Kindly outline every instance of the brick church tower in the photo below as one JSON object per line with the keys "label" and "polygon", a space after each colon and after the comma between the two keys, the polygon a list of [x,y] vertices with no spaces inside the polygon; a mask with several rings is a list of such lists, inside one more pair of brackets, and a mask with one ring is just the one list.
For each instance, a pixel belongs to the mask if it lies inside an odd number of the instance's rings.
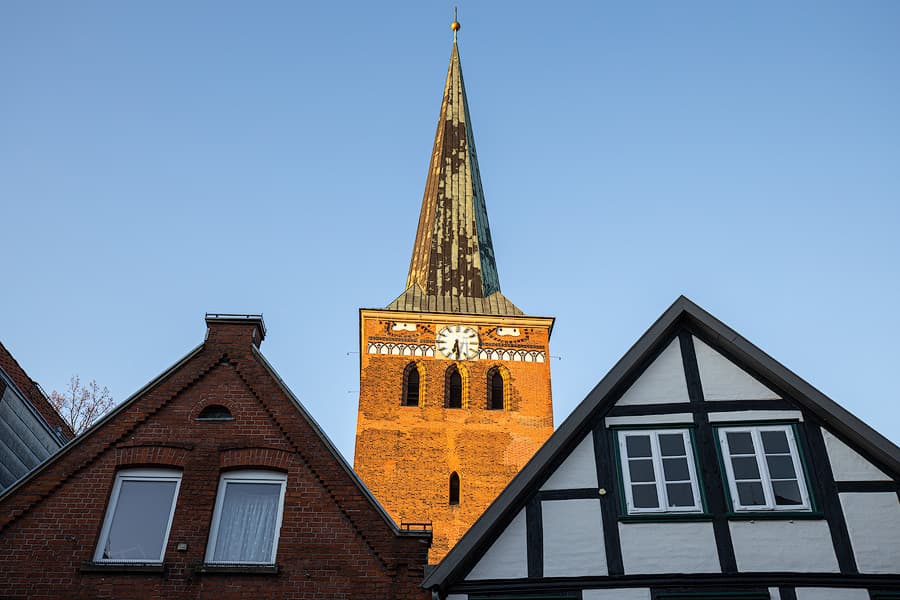
{"label": "brick church tower", "polygon": [[429,562],[439,561],[553,432],[549,348],[553,318],[527,316],[501,293],[455,36],[405,291],[384,309],[360,309],[360,391],[354,469],[395,520],[404,526],[431,522],[434,534]]}

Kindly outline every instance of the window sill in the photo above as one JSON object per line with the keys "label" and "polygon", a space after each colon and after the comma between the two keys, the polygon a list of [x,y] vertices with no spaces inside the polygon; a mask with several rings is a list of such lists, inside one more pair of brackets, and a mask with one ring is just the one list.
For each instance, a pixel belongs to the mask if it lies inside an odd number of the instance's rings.
{"label": "window sill", "polygon": [[642,514],[624,515],[619,517],[618,521],[623,523],[636,522],[671,522],[675,521],[680,522],[703,522],[712,521],[713,515],[706,513],[646,513]]}
{"label": "window sill", "polygon": [[241,574],[264,575],[275,575],[279,573],[280,569],[278,564],[268,565],[242,564],[231,563],[227,564],[204,563],[198,566],[194,569],[195,573],[202,574]]}
{"label": "window sill", "polygon": [[821,520],[825,518],[823,512],[803,511],[760,511],[756,512],[728,512],[726,517],[730,520],[740,520],[744,521],[749,520]]}
{"label": "window sill", "polygon": [[117,562],[103,562],[85,561],[80,567],[80,572],[87,573],[95,572],[114,573],[162,573],[166,570],[164,563]]}

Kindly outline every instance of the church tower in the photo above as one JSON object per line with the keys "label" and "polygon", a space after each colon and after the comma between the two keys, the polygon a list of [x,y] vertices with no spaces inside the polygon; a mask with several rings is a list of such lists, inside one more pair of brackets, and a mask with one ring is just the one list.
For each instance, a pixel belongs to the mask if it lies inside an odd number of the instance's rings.
{"label": "church tower", "polygon": [[354,469],[400,526],[413,528],[431,525],[434,537],[429,562],[439,561],[553,432],[549,353],[553,318],[528,316],[501,293],[456,39],[459,22],[453,21],[454,41],[405,291],[384,309],[360,309],[360,390]]}

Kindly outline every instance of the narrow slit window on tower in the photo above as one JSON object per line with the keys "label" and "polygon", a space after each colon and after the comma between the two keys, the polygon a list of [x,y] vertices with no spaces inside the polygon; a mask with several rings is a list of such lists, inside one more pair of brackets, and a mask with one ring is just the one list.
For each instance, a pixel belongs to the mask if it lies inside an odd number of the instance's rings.
{"label": "narrow slit window on tower", "polygon": [[453,472],[450,476],[449,483],[449,505],[459,505],[460,499],[460,480],[457,473]]}
{"label": "narrow slit window on tower", "polygon": [[498,369],[495,368],[489,371],[488,384],[488,403],[487,408],[490,410],[500,410],[504,409],[504,391],[505,383],[502,375]]}
{"label": "narrow slit window on tower", "polygon": [[407,367],[404,374],[403,391],[403,395],[402,404],[406,406],[418,406],[420,394],[420,376],[416,363],[410,363]]}
{"label": "narrow slit window on tower", "polygon": [[462,377],[455,365],[449,368],[446,379],[446,408],[462,408]]}

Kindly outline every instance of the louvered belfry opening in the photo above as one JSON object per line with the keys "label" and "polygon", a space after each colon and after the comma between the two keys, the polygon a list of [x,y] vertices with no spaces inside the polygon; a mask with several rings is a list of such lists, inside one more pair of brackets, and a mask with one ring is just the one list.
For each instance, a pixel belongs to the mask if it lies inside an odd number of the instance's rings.
{"label": "louvered belfry opening", "polygon": [[457,367],[453,365],[448,368],[446,379],[446,395],[445,408],[462,408],[462,377]]}
{"label": "louvered belfry opening", "polygon": [[410,363],[406,368],[404,372],[403,392],[402,399],[402,404],[406,406],[418,406],[420,395],[420,376],[416,363]]}

